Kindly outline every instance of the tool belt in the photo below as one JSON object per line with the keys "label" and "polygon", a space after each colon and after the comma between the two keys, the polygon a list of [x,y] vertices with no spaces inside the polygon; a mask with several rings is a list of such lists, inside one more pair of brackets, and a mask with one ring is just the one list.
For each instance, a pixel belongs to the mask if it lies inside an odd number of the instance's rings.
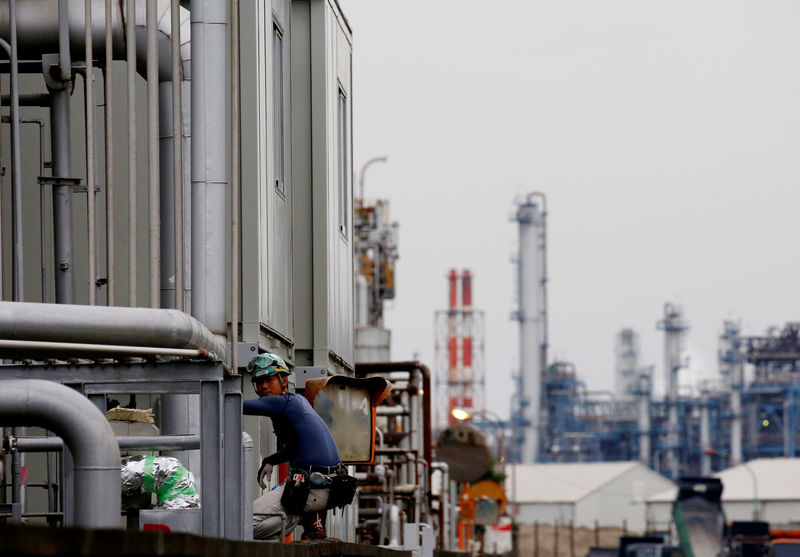
{"label": "tool belt", "polygon": [[327,509],[342,508],[350,504],[353,500],[357,486],[356,478],[345,474],[335,475],[331,477],[330,491],[327,505]]}
{"label": "tool belt", "polygon": [[288,514],[303,514],[311,488],[311,483],[306,472],[292,470],[292,473],[284,484],[281,500],[281,504]]}

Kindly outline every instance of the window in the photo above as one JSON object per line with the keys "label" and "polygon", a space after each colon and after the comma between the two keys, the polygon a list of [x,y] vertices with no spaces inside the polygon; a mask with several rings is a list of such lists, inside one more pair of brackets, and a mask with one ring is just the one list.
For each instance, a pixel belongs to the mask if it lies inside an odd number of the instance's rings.
{"label": "window", "polygon": [[273,118],[273,147],[274,181],[275,188],[281,193],[285,193],[284,158],[284,82],[283,59],[283,34],[277,23],[273,21],[272,56]]}
{"label": "window", "polygon": [[339,226],[342,233],[347,236],[349,224],[349,217],[348,213],[349,207],[349,198],[348,194],[349,190],[349,183],[348,174],[349,170],[348,159],[348,139],[347,98],[345,93],[340,86],[339,90],[337,111],[338,167]]}

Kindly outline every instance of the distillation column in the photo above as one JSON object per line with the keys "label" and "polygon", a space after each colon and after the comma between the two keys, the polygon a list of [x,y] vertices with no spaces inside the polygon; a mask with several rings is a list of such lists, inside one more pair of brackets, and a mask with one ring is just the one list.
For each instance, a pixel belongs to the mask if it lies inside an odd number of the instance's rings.
{"label": "distillation column", "polygon": [[536,463],[539,451],[539,444],[541,381],[547,359],[546,238],[546,204],[544,194],[532,193],[518,205],[515,219],[519,224],[518,295],[519,310],[516,316],[520,324],[519,351],[520,357],[521,409],[524,431],[521,451],[521,463]]}
{"label": "distillation column", "polygon": [[678,371],[681,366],[681,359],[682,337],[688,326],[683,320],[681,310],[667,302],[664,307],[664,317],[658,324],[659,329],[665,332],[664,356],[665,360],[664,367],[667,385],[666,398],[668,408],[667,451],[667,473],[673,480],[678,478],[680,459],[680,447],[678,413]]}
{"label": "distillation column", "polygon": [[723,325],[724,329],[723,333],[720,337],[720,345],[719,356],[721,373],[727,380],[730,396],[730,410],[732,418],[730,436],[730,465],[735,466],[742,463],[742,419],[741,400],[744,378],[744,358],[740,351],[742,343],[739,324],[732,321],[726,320]]}

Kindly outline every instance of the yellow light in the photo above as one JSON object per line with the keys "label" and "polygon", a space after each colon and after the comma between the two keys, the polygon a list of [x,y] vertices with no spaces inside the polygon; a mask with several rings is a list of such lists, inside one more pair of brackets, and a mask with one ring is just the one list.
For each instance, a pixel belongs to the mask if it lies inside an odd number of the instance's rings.
{"label": "yellow light", "polygon": [[424,395],[424,389],[421,388],[419,391],[420,396],[421,395]]}
{"label": "yellow light", "polygon": [[463,421],[472,418],[472,414],[468,411],[464,409],[460,408],[455,408],[451,410],[451,414],[456,420]]}
{"label": "yellow light", "polygon": [[770,423],[771,422],[767,419],[763,419],[765,420],[762,420],[762,426],[766,428],[767,427],[769,427]]}

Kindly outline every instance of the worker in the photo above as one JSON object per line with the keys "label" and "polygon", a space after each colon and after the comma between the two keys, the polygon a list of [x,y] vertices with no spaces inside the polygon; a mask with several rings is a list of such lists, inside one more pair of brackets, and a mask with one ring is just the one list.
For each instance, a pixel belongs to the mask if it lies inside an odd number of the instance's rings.
{"label": "worker", "polygon": [[281,512],[286,514],[285,528],[288,533],[304,519],[304,539],[316,539],[325,537],[324,522],[324,511],[329,508],[331,488],[334,477],[345,474],[336,445],[329,428],[304,397],[288,392],[288,380],[291,373],[282,358],[270,353],[263,353],[253,358],[246,367],[259,399],[243,401],[244,415],[265,416],[271,418],[280,449],[263,459],[257,477],[259,486],[264,490],[271,480],[273,467],[289,461],[288,481],[256,499],[253,506],[255,539],[269,539],[277,537],[281,532]]}

